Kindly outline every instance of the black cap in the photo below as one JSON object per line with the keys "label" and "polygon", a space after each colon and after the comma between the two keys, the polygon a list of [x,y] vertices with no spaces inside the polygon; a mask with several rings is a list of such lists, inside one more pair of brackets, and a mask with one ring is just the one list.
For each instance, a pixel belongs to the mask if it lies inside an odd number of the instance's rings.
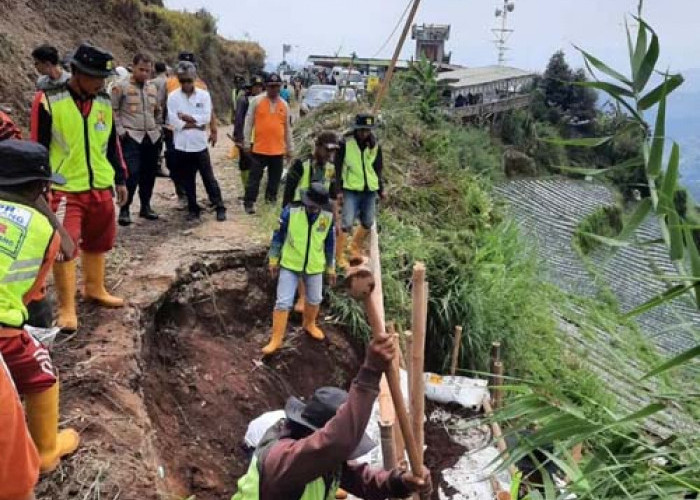
{"label": "black cap", "polygon": [[82,43],[77,49],[73,55],[70,63],[75,66],[79,72],[92,76],[106,78],[115,74],[113,57],[111,53],[86,43]]}
{"label": "black cap", "polygon": [[252,87],[258,85],[262,86],[265,84],[264,83],[263,79],[259,76],[254,76],[250,79],[249,83],[249,86]]}
{"label": "black cap", "polygon": [[194,53],[187,51],[181,51],[178,56],[178,61],[186,61],[191,63],[196,64],[195,56]]}
{"label": "black cap", "polygon": [[281,85],[282,81],[280,77],[277,73],[269,73],[266,78],[265,83],[268,85]]}
{"label": "black cap", "polygon": [[[289,397],[285,406],[285,412],[287,419],[312,430],[317,430],[324,427],[328,421],[336,415],[337,411],[348,399],[348,393],[341,389],[333,387],[323,387],[316,390],[307,405],[295,397]],[[356,459],[370,452],[377,445],[365,433],[360,442],[347,460]]]}
{"label": "black cap", "polygon": [[353,130],[362,129],[376,129],[376,119],[374,115],[370,113],[360,113],[356,115],[355,122],[353,126]]}
{"label": "black cap", "polygon": [[329,204],[329,192],[321,182],[313,182],[308,189],[303,191],[302,196],[302,202],[304,205],[321,208],[327,208]]}
{"label": "black cap", "polygon": [[65,178],[59,174],[52,174],[49,162],[48,150],[41,144],[31,141],[25,141],[13,139],[0,142],[0,185],[6,186],[17,185],[37,180],[48,181],[61,185],[65,184]]}

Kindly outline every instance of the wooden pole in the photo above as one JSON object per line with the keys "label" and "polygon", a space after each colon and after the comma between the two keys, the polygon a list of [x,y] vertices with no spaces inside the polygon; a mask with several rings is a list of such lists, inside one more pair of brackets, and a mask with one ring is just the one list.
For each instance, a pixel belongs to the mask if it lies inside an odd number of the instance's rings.
{"label": "wooden pole", "polygon": [[493,363],[492,387],[493,395],[493,405],[495,409],[500,409],[503,405],[503,392],[504,372],[503,365],[502,361],[497,361]]}
{"label": "wooden pole", "polygon": [[419,6],[421,0],[414,0],[413,6],[407,19],[400,38],[395,49],[391,62],[376,98],[372,113],[377,113],[380,108],[382,100],[388,89],[394,73],[397,61],[410,28],[412,24]]}
{"label": "wooden pole", "polygon": [[461,342],[462,334],[462,326],[455,326],[453,345],[452,359],[450,373],[453,377],[455,375],[459,362],[459,358]]}
{"label": "wooden pole", "polygon": [[410,394],[410,380],[412,369],[412,352],[413,336],[412,331],[408,330],[404,332],[404,355],[405,369],[409,378],[409,396]]}
{"label": "wooden pole", "polygon": [[[404,460],[405,452],[405,443],[401,432],[394,432],[394,445],[395,455],[397,462]],[[393,321],[387,325],[387,333],[393,336],[397,352],[400,352],[400,344],[398,336],[396,333],[395,327]],[[393,361],[392,368],[400,382],[400,369],[399,356],[396,356]]]}
{"label": "wooden pole", "polygon": [[[376,223],[372,228],[370,236],[370,256],[374,281],[374,288],[364,302],[369,324],[374,335],[380,335],[386,332],[384,317],[384,310],[381,274],[381,264],[379,256],[379,247]],[[403,399],[398,373],[391,369],[385,375],[394,406],[395,411],[408,453],[411,470],[414,474],[422,474],[422,461],[413,436],[410,420]]]}
{"label": "wooden pole", "polygon": [[423,375],[424,371],[425,341],[427,317],[427,294],[426,271],[425,265],[421,262],[417,262],[413,267],[412,288],[412,331],[413,335],[412,354],[412,373],[409,380],[410,390],[410,413],[412,418],[413,434],[422,460],[422,452],[424,443],[425,388]]}
{"label": "wooden pole", "polygon": [[[494,440],[499,451],[502,454],[504,459],[508,458],[507,446],[501,430],[500,425],[496,422],[492,420],[491,425]],[[482,403],[485,415],[489,418],[493,416],[493,410],[489,396],[487,396],[483,399]],[[514,477],[517,472],[517,468],[512,464],[509,468],[510,475]]]}
{"label": "wooden pole", "polygon": [[397,465],[396,457],[394,447],[394,425],[385,425],[381,422],[379,423],[380,431],[380,436],[382,455],[384,469],[389,471],[395,469]]}
{"label": "wooden pole", "polygon": [[496,362],[501,360],[501,343],[497,341],[493,341],[495,342],[492,342],[491,357],[492,364]]}

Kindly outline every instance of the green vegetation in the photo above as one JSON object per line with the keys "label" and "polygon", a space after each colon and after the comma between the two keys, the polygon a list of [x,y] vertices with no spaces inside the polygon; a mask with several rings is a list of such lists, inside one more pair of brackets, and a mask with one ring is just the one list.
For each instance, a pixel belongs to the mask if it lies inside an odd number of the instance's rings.
{"label": "green vegetation", "polygon": [[623,225],[623,215],[622,210],[619,205],[602,206],[583,219],[579,224],[574,235],[573,240],[574,247],[580,251],[583,255],[587,255],[602,244],[600,239],[596,239],[595,236],[614,238],[618,236],[622,229]]}

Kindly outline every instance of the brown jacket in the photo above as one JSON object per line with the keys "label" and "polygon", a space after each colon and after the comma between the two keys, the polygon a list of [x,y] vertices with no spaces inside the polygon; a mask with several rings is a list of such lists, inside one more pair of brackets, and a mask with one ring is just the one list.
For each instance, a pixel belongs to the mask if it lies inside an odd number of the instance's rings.
{"label": "brown jacket", "polygon": [[147,134],[154,145],[161,135],[162,111],[161,106],[158,100],[158,91],[156,85],[149,81],[142,85],[134,82],[133,78],[124,78],[114,83],[111,92],[112,105],[114,112],[114,119],[118,135],[122,137],[125,133],[140,144]]}
{"label": "brown jacket", "polygon": [[398,472],[375,469],[366,464],[359,464],[346,461],[361,440],[370,418],[373,404],[379,392],[380,373],[363,366],[351,386],[348,399],[326,426],[303,439],[295,440],[283,434],[278,442],[269,451],[263,462],[261,472],[260,500],[300,498],[307,484],[322,476],[327,476],[342,468],[340,486],[353,495],[366,500],[382,500],[390,497],[405,498],[409,495]]}

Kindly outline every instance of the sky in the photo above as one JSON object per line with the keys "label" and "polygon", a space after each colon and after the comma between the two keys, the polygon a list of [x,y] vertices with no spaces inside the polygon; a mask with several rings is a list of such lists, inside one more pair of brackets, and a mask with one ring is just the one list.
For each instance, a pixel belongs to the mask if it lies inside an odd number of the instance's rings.
{"label": "sky", "polygon": [[[390,57],[398,39],[399,29],[389,43],[385,43],[407,5],[407,0],[238,0],[164,0],[169,8],[195,10],[204,7],[217,17],[220,34],[228,38],[255,40],[267,50],[268,62],[277,64],[282,58],[282,43],[292,44],[293,51],[288,58],[293,64],[303,64],[309,54],[333,54],[348,55],[354,51],[361,57]],[[626,39],[624,32],[625,14],[636,12],[637,0],[512,0],[516,7],[509,17],[509,27],[514,30],[510,38],[507,64],[529,70],[542,71],[551,55],[557,50],[564,49],[572,65],[581,66],[581,58],[571,46],[577,44],[620,69],[627,69]],[[452,52],[452,63],[469,66],[496,64],[497,54],[491,29],[497,26],[494,10],[503,4],[503,0],[423,0],[416,17],[417,23],[452,24],[451,36],[446,49]],[[644,17],[659,34],[661,41],[661,64],[674,70],[700,67],[700,3],[695,0],[646,0]],[[413,55],[415,46],[409,35],[401,57],[408,58]]]}

